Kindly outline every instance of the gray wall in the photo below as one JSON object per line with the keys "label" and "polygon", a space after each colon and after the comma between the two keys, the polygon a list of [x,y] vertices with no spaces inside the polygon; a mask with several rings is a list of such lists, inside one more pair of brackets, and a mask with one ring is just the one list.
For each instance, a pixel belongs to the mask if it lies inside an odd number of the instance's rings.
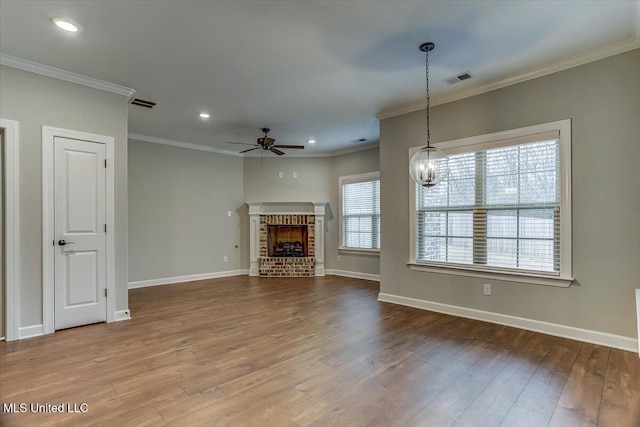
{"label": "gray wall", "polygon": [[[330,201],[331,177],[332,158],[316,158],[276,157],[268,152],[263,159],[250,157],[244,159],[244,195],[245,201],[295,201],[326,202]],[[283,172],[283,178],[279,178],[279,172]],[[295,171],[298,177],[292,178]]]}
{"label": "gray wall", "polygon": [[[424,110],[384,120],[381,124],[381,191],[382,205],[381,292],[517,316],[631,337],[637,336],[635,325],[634,288],[640,287],[640,181],[637,170],[640,151],[640,49],[491,92],[432,108],[432,141],[437,142],[521,127],[568,118],[572,119],[573,217],[573,269],[576,282],[568,289],[410,271],[405,263],[409,260],[409,187],[407,173],[409,147],[422,144],[425,139]],[[493,284],[493,297],[482,296],[482,283]]]}
{"label": "gray wall", "polygon": [[[243,212],[242,184],[243,180],[243,158],[237,157],[130,140],[129,145],[129,282],[241,269],[241,248],[236,248],[240,243],[240,216]],[[223,256],[228,256],[228,262],[224,263]],[[228,217],[229,210],[233,215]]]}
{"label": "gray wall", "polygon": [[20,327],[42,324],[42,126],[51,126],[115,137],[115,226],[116,262],[116,310],[128,309],[127,276],[127,103],[126,97],[7,67],[0,66],[0,117],[19,121],[19,177],[20,193],[19,197],[20,227],[17,237],[20,243],[19,287],[21,306]]}

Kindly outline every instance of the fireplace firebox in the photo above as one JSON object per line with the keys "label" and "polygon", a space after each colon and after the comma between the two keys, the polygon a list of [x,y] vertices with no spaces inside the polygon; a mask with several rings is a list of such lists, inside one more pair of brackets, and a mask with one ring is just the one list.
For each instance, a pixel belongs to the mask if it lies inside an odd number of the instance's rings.
{"label": "fireplace firebox", "polygon": [[308,225],[267,225],[267,245],[269,257],[308,257]]}

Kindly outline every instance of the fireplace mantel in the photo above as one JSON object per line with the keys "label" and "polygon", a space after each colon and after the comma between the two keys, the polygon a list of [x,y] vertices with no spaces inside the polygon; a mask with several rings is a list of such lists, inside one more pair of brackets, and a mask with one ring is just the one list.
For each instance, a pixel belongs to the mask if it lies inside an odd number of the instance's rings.
{"label": "fireplace mantel", "polygon": [[324,257],[324,246],[325,214],[327,202],[297,202],[246,202],[249,207],[250,227],[250,263],[249,276],[260,276],[260,218],[269,215],[314,215],[315,263],[315,276],[325,276]]}
{"label": "fireplace mantel", "polygon": [[324,216],[327,202],[246,202],[249,207],[249,215],[282,214],[301,214],[320,215]]}

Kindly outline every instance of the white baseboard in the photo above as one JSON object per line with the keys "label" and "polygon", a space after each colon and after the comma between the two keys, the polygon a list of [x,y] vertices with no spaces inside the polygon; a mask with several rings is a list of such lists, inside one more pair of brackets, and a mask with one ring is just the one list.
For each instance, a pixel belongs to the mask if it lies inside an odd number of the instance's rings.
{"label": "white baseboard", "polygon": [[638,356],[640,356],[640,289],[636,289],[636,316],[638,316]]}
{"label": "white baseboard", "polygon": [[357,278],[367,280],[375,281],[380,282],[380,275],[365,273],[347,271],[332,269],[327,269],[326,272],[327,275],[334,275],[353,278]]}
{"label": "white baseboard", "polygon": [[115,312],[115,322],[119,321],[130,320],[131,318],[130,311],[131,310],[128,309],[124,310],[119,310]]}
{"label": "white baseboard", "polygon": [[596,344],[633,352],[639,351],[637,339],[595,331],[519,317],[434,302],[389,294],[378,293],[378,301],[387,302],[436,312],[494,323],[542,333],[565,338]]}
{"label": "white baseboard", "polygon": [[248,270],[241,269],[239,270],[233,270],[209,273],[180,276],[166,278],[154,279],[140,281],[128,282],[128,288],[130,289],[146,287],[179,283],[217,278],[237,276],[242,275],[248,275]]}
{"label": "white baseboard", "polygon": [[43,335],[43,325],[41,324],[36,324],[38,325],[33,325],[19,328],[19,335],[18,339],[22,340],[23,339],[35,337]]}

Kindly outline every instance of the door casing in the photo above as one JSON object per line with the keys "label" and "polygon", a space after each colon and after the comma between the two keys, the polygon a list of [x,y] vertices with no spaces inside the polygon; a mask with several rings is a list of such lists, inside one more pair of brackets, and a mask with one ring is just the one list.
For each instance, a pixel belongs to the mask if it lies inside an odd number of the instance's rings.
{"label": "door casing", "polygon": [[4,138],[5,150],[4,154],[5,188],[5,249],[4,253],[5,261],[5,323],[6,341],[19,340],[20,299],[19,288],[19,241],[18,237],[19,223],[19,183],[18,176],[19,144],[19,121],[0,118],[0,127],[4,129]]}
{"label": "door casing", "polygon": [[55,332],[54,312],[55,292],[54,257],[55,253],[54,218],[54,138],[61,137],[105,144],[107,165],[106,176],[106,222],[107,226],[106,245],[106,286],[108,295],[106,303],[107,307],[107,322],[116,321],[115,306],[115,188],[114,159],[115,141],[113,137],[47,126],[43,126],[42,133],[42,152],[43,224],[43,280],[43,334],[49,334]]}

